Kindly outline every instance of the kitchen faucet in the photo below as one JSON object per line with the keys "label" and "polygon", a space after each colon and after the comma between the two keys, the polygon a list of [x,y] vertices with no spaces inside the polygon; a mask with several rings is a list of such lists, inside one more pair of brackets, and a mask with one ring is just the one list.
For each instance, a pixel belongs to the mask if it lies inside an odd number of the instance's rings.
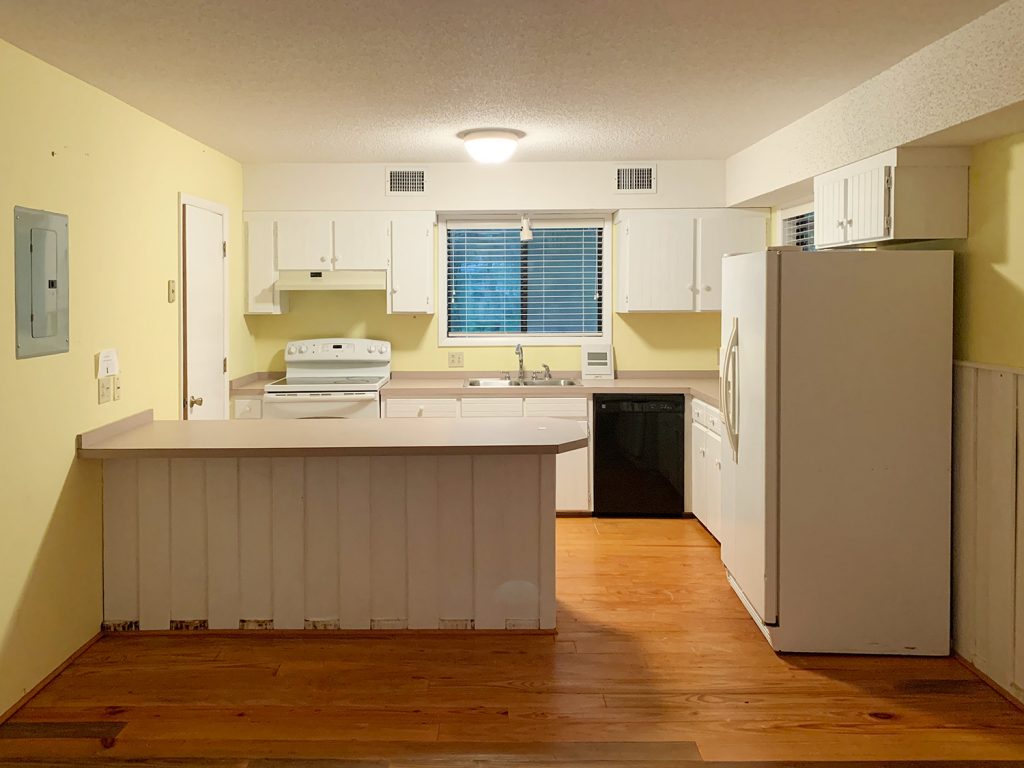
{"label": "kitchen faucet", "polygon": [[523,349],[521,344],[517,344],[515,347],[515,353],[518,358],[518,377],[520,381],[526,380],[523,356]]}

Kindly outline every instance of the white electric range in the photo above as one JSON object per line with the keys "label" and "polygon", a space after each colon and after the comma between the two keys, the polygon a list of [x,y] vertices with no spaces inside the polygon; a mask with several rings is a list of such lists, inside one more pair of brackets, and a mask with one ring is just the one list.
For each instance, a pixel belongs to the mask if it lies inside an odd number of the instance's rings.
{"label": "white electric range", "polygon": [[263,400],[263,418],[278,419],[319,418],[380,418],[380,389],[390,380],[391,364],[391,348],[388,342],[379,340],[327,338],[288,342],[285,348],[286,377],[265,385]]}

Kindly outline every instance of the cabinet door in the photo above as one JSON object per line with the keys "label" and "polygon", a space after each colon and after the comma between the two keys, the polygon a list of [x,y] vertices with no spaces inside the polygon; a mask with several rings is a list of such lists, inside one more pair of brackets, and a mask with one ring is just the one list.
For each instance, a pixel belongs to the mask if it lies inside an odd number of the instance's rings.
{"label": "cabinet door", "polygon": [[387,269],[390,238],[390,219],[387,213],[371,212],[348,212],[334,215],[334,265],[336,269],[382,270]]}
{"label": "cabinet door", "polygon": [[623,216],[620,230],[619,280],[625,282],[622,286],[620,312],[650,311],[693,311],[695,304],[695,215],[680,211],[631,211]]}
{"label": "cabinet door", "polygon": [[278,273],[275,263],[275,224],[273,219],[249,220],[245,221],[247,262],[247,314],[280,314],[287,311],[287,302],[282,302],[282,297],[277,288]]}
{"label": "cabinet door", "polygon": [[842,244],[847,241],[846,229],[846,179],[831,177],[827,180],[815,180],[814,201],[815,225],[815,247],[824,247]]}
{"label": "cabinet door", "polygon": [[282,270],[325,271],[333,268],[333,230],[331,218],[325,215],[306,214],[282,215],[277,219],[277,269]]}
{"label": "cabinet door", "polygon": [[699,424],[691,421],[691,450],[690,454],[691,478],[691,501],[693,514],[707,527],[707,492],[706,453],[707,431]]}
{"label": "cabinet door", "polygon": [[705,499],[706,519],[705,524],[710,532],[720,541],[722,537],[721,460],[722,442],[720,436],[707,431],[705,438]]}
{"label": "cabinet door", "polygon": [[737,210],[703,215],[697,220],[698,260],[698,289],[696,310],[701,311],[721,311],[722,256],[729,253],[744,253],[765,250],[767,243],[767,215],[757,211],[741,211]]}
{"label": "cabinet door", "polygon": [[[589,448],[586,447],[556,455],[556,511],[585,511],[589,509]],[[576,421],[583,435],[588,435],[588,421]]]}
{"label": "cabinet door", "polygon": [[434,266],[434,233],[435,213],[418,213],[394,214],[391,219],[390,258],[388,273],[388,313],[433,314]]}
{"label": "cabinet door", "polygon": [[880,166],[850,176],[847,180],[847,240],[851,242],[869,242],[889,238],[890,190],[888,181],[891,170],[889,166]]}

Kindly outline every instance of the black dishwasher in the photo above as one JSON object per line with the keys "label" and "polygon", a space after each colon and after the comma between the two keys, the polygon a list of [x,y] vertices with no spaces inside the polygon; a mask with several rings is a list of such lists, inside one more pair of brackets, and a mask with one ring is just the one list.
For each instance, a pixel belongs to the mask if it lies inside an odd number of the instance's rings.
{"label": "black dishwasher", "polygon": [[685,400],[683,395],[594,394],[594,515],[600,517],[667,517],[678,518],[684,516],[683,486],[684,460]]}

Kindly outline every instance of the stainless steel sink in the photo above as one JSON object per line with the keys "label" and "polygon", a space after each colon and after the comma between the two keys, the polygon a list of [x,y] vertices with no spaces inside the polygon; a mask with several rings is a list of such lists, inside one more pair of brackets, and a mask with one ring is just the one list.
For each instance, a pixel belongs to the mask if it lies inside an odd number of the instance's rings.
{"label": "stainless steel sink", "polygon": [[552,379],[548,380],[538,379],[528,379],[524,380],[512,379],[490,378],[482,378],[480,379],[466,379],[464,386],[469,387],[517,387],[521,386],[532,387],[557,387],[576,386],[580,385],[580,381],[572,379]]}

